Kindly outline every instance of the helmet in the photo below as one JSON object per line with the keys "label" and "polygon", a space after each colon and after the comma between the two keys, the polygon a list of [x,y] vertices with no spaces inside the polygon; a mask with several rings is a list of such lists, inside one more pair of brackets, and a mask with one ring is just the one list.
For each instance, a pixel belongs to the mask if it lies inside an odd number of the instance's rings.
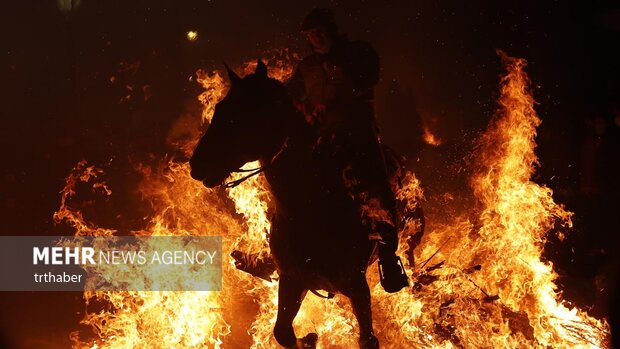
{"label": "helmet", "polygon": [[324,28],[328,30],[331,34],[337,34],[338,28],[331,10],[324,8],[315,8],[309,12],[303,20],[301,30],[305,31],[313,29]]}

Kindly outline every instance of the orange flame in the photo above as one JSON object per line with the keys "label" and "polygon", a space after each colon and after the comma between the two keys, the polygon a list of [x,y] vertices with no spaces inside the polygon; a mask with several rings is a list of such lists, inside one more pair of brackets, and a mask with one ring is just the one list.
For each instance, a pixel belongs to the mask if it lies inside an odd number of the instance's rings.
{"label": "orange flame", "polygon": [[424,142],[430,145],[434,146],[438,146],[442,144],[443,143],[441,139],[433,133],[432,133],[428,127],[424,127],[423,130],[423,138]]}
{"label": "orange flame", "polygon": [[[608,347],[608,325],[575,308],[571,309],[562,301],[556,289],[552,265],[541,260],[544,236],[558,222],[569,228],[571,214],[553,201],[550,189],[530,181],[537,161],[534,151],[536,128],[540,122],[533,108],[534,101],[528,90],[528,78],[524,71],[525,61],[500,54],[508,72],[501,80],[500,107],[489,128],[480,139],[478,159],[472,180],[474,198],[480,209],[451,217],[431,211],[429,228],[419,248],[415,250],[416,265],[405,262],[407,272],[415,281],[413,288],[389,296],[379,287],[376,266],[371,266],[368,276],[372,291],[375,328],[383,348],[579,347],[588,348]],[[222,292],[104,292],[84,293],[86,303],[103,302],[109,306],[95,313],[87,313],[82,322],[94,330],[95,338],[81,338],[80,333],[73,333],[74,348],[276,348],[272,330],[277,308],[277,284],[254,278],[236,269],[231,258],[223,267],[224,286]],[[265,256],[269,254],[266,237],[271,227],[268,213],[272,204],[268,186],[261,174],[224,193],[206,188],[190,177],[188,163],[166,159],[155,167],[140,166],[144,179],[139,188],[152,207],[153,213],[144,229],[133,234],[150,235],[179,235],[213,233],[224,236],[223,256],[236,249]],[[351,348],[357,346],[357,328],[348,303],[340,295],[330,302],[308,295],[295,322],[296,333],[318,332],[320,348]],[[69,208],[67,200],[75,194],[74,187],[76,182],[94,180],[104,172],[81,161],[68,178],[62,196],[61,209],[54,215],[57,221],[65,220],[75,229],[76,235],[112,235],[115,230],[100,228],[87,221],[78,210]],[[221,73],[198,71],[198,80],[206,90],[198,97],[204,105],[202,123],[210,122],[216,102],[225,95],[227,87]],[[418,205],[422,194],[419,180],[409,171],[396,197],[411,209]],[[292,72],[291,58],[273,55],[266,59],[273,77],[286,81]],[[402,256],[410,251],[406,240],[418,230],[419,222],[411,221],[402,230],[399,251]],[[187,156],[198,139],[189,139],[179,146]],[[248,63],[239,70],[244,73],[251,71],[253,63]],[[105,184],[96,184],[107,196],[111,193]],[[230,208],[230,199],[234,204],[234,213]]]}

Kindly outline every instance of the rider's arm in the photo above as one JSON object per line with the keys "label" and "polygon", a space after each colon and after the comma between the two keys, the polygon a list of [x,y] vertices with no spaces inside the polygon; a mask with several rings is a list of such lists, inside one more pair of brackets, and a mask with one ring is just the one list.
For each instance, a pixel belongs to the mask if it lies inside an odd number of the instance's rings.
{"label": "rider's arm", "polygon": [[361,185],[361,189],[367,192],[369,198],[374,198],[379,200],[382,208],[391,212],[395,207],[395,203],[394,194],[391,188],[386,168],[385,161],[382,150],[375,131],[374,123],[369,120],[368,122],[358,122],[357,125],[352,126],[346,140],[347,145],[350,149],[349,153],[352,155],[351,164],[355,178]]}
{"label": "rider's arm", "polygon": [[293,75],[285,84],[287,90],[296,107],[299,109],[303,102],[306,93],[305,88],[305,84],[304,77],[302,71],[300,67],[298,67]]}
{"label": "rider's arm", "polygon": [[379,249],[380,254],[392,255],[397,248],[396,201],[389,180],[381,147],[373,128],[372,123],[368,123],[363,127],[357,127],[354,132],[350,133],[348,141],[352,151],[351,167],[353,176],[358,183],[358,190],[366,193],[364,202],[372,209],[377,210],[373,213],[375,230],[381,236],[384,247]]}

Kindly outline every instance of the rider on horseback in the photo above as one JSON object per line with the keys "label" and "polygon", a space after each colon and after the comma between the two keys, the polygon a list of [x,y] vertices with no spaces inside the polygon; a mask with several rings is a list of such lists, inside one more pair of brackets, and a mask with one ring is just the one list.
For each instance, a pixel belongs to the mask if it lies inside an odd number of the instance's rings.
{"label": "rider on horseback", "polygon": [[319,137],[315,150],[319,153],[330,157],[342,173],[344,181],[354,198],[359,201],[370,231],[378,233],[379,259],[382,285],[387,292],[396,292],[408,285],[408,279],[395,252],[398,246],[398,233],[395,222],[396,215],[394,194],[390,186],[374,116],[374,87],[378,81],[379,69],[379,59],[375,50],[367,43],[360,41],[350,41],[338,33],[338,29],[330,10],[317,8],[308,13],[301,28],[314,52],[300,63],[294,75],[287,84],[287,88],[297,106],[304,114],[308,122],[313,125]]}

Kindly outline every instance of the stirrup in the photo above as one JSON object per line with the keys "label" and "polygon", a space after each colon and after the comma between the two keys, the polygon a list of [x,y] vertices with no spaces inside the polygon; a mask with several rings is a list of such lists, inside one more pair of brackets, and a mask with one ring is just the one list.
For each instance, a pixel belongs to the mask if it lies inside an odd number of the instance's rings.
{"label": "stirrup", "polygon": [[379,260],[378,267],[379,274],[380,278],[380,282],[385,291],[389,293],[394,293],[399,291],[403,288],[409,286],[408,278],[401,260],[399,256],[395,256],[396,260],[396,267],[400,270],[396,271],[396,268],[390,269],[386,269],[381,260]]}

